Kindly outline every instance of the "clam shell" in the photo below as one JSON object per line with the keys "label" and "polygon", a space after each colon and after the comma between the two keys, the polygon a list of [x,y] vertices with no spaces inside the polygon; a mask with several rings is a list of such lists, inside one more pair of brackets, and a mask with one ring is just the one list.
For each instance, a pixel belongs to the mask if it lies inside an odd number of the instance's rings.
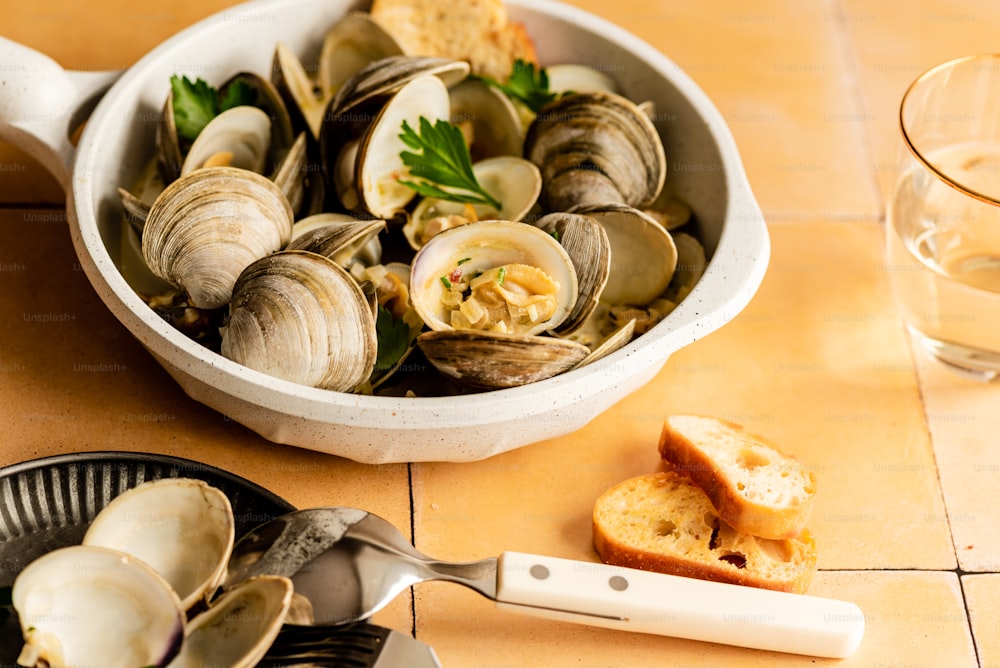
{"label": "clam shell", "polygon": [[231,504],[224,493],[200,480],[180,478],[165,478],[140,484],[118,496],[98,513],[84,537],[83,545],[111,548],[134,556],[150,566],[166,580],[181,599],[183,608],[188,609],[212,594],[221,581],[233,547],[235,524]]}
{"label": "clam shell", "polygon": [[577,278],[571,259],[563,248],[552,236],[533,226],[523,223],[504,221],[481,221],[447,230],[437,235],[421,248],[411,263],[410,289],[413,306],[431,330],[453,330],[441,298],[446,290],[441,279],[458,267],[468,276],[508,264],[522,264],[539,268],[558,284],[557,307],[551,318],[537,323],[524,330],[522,334],[537,334],[558,327],[566,318],[578,299]]}
{"label": "clam shell", "polygon": [[[470,71],[468,63],[445,58],[409,56],[391,56],[372,62],[343,83],[330,104],[327,116],[333,118],[348,111],[364,109],[369,103],[379,104],[387,97],[394,94],[410,81],[419,77],[432,75],[441,79],[445,86],[451,86],[464,79]],[[359,122],[367,123],[362,117]]]}
{"label": "clam shell", "polygon": [[220,167],[195,171],[173,182],[155,200],[148,214],[142,236],[142,255],[150,269],[155,275],[186,291],[193,306],[208,309],[228,304],[237,277],[250,263],[283,247],[290,238],[293,216],[288,200],[273,182],[262,176],[238,168]]}
{"label": "clam shell", "polygon": [[277,42],[272,59],[272,83],[284,101],[294,128],[308,129],[314,139],[318,139],[326,108],[332,98],[332,93],[325,96],[316,96],[313,82],[295,53],[284,42]]}
{"label": "clam shell", "polygon": [[261,109],[250,106],[238,106],[227,110],[213,118],[201,131],[189,150],[181,168],[181,176],[204,167],[207,161],[220,154],[229,154],[227,165],[263,174],[271,141],[271,120]]}
{"label": "clam shell", "polygon": [[607,234],[611,251],[611,267],[608,280],[601,295],[601,300],[611,304],[627,304],[642,306],[661,295],[670,283],[677,265],[677,249],[669,232],[656,221],[642,211],[623,205],[609,205],[574,206],[572,212],[589,216],[597,220],[604,228]]}
{"label": "clam shell", "polygon": [[176,121],[173,109],[173,94],[171,89],[163,105],[161,118],[156,130],[157,166],[164,183],[169,183],[173,181],[179,176],[183,158],[179,139],[176,128]]}
{"label": "clam shell", "polygon": [[333,25],[325,35],[318,65],[317,83],[321,92],[326,95],[334,95],[346,81],[371,63],[389,57],[403,55],[403,50],[396,40],[365,12],[350,12],[342,19]]}
{"label": "clam shell", "polygon": [[573,368],[586,358],[590,351],[586,346],[572,341],[548,336],[509,334],[463,330],[425,332],[417,338],[417,344],[430,362],[442,373],[468,386],[479,389],[498,389],[514,387],[546,379]]}
{"label": "clam shell", "polygon": [[468,126],[471,137],[469,144],[470,153],[474,162],[500,155],[521,156],[524,139],[524,128],[519,114],[510,99],[495,87],[477,79],[467,79],[450,88],[451,113],[450,121],[460,127]]}
{"label": "clam shell", "polygon": [[549,90],[555,93],[579,93],[604,92],[619,93],[618,85],[612,77],[597,68],[581,64],[571,63],[561,63],[547,66],[545,70],[548,78]]}
{"label": "clam shell", "polygon": [[603,226],[595,219],[584,215],[564,212],[548,214],[534,223],[541,229],[553,235],[566,250],[574,265],[578,282],[578,299],[568,317],[554,332],[560,335],[566,335],[578,330],[590,316],[598,304],[610,276],[612,258],[610,242]]}
{"label": "clam shell", "polygon": [[416,195],[415,191],[399,182],[399,176],[409,174],[400,156],[401,152],[410,150],[399,137],[404,121],[413,129],[418,129],[421,116],[433,123],[440,119],[447,120],[449,113],[448,93],[444,83],[437,76],[421,76],[407,82],[384,106],[362,138],[357,154],[354,182],[358,197],[358,210],[377,218],[388,219],[395,217]]}
{"label": "clam shell", "polygon": [[666,173],[666,158],[661,140],[650,118],[627,98],[606,91],[564,95],[542,109],[528,128],[523,154],[540,168],[544,180],[543,198],[549,211],[567,210],[581,204],[622,203],[641,208],[654,201],[662,188]]}
{"label": "clam shell", "polygon": [[18,661],[19,665],[98,666],[110,668],[130,668],[167,665],[180,649],[184,632],[184,616],[179,599],[166,581],[141,560],[108,548],[78,545],[55,550],[40,557],[23,569],[13,584],[11,598],[19,617],[25,644]]}
{"label": "clam shell", "polygon": [[223,593],[206,611],[195,616],[187,626],[183,648],[169,668],[201,668],[224,665],[228,668],[248,668],[260,662],[278,634],[290,608],[293,592],[292,582],[288,578],[276,576],[256,576]]}
{"label": "clam shell", "polygon": [[345,214],[321,213],[300,220],[293,225],[292,239],[285,250],[305,250],[328,257],[344,268],[349,270],[353,264],[359,263],[365,266],[373,266],[381,261],[381,245],[378,234],[387,228],[384,220],[363,220]]}
{"label": "clam shell", "polygon": [[374,316],[367,300],[356,282],[345,270],[328,258],[310,252],[293,250],[276,253],[250,265],[236,283],[230,308],[230,322],[223,335],[221,352],[226,357],[255,370],[300,384],[338,391],[351,391],[367,379],[375,363],[377,346]]}
{"label": "clam shell", "polygon": [[[541,190],[541,175],[533,163],[515,156],[498,156],[473,163],[473,172],[479,184],[502,204],[500,211],[486,204],[472,204],[476,220],[491,220],[521,221],[534,208]],[[466,205],[446,200],[424,197],[414,208],[403,228],[403,232],[412,249],[417,250],[426,242],[425,231],[427,222],[437,217],[453,215],[466,216]]]}

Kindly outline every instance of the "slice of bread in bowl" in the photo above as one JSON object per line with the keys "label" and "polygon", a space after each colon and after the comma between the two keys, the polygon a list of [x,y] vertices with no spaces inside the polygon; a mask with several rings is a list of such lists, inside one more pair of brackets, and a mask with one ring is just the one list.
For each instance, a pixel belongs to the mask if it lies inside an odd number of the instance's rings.
{"label": "slice of bread in bowl", "polygon": [[509,20],[502,0],[374,0],[371,9],[371,17],[396,39],[407,55],[446,57],[469,62],[474,73],[488,76],[498,81],[506,81],[512,72],[515,61],[519,59],[535,64],[537,60],[534,44],[523,25]]}

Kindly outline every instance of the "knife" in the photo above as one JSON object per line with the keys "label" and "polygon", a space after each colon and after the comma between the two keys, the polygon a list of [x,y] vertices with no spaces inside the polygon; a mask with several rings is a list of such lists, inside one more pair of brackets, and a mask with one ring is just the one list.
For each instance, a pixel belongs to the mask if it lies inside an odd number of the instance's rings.
{"label": "knife", "polygon": [[259,665],[264,667],[315,666],[346,666],[372,668],[442,668],[433,648],[405,633],[366,622],[357,622],[335,627],[284,626],[262,661]]}

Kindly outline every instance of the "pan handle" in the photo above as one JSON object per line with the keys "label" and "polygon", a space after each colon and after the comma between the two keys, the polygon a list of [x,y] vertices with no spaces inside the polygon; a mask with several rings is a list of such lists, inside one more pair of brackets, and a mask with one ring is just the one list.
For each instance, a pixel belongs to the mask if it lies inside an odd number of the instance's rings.
{"label": "pan handle", "polygon": [[75,149],[71,141],[71,134],[86,118],[102,95],[121,75],[120,71],[79,72],[66,70],[50,57],[19,43],[0,37],[0,138],[14,144],[34,157],[54,176],[66,191],[70,186],[70,176]]}

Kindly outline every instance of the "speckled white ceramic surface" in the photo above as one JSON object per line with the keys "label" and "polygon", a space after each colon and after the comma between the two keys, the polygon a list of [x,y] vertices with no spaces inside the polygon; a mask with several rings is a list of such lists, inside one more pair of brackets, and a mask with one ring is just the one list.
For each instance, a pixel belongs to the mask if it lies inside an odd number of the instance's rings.
{"label": "speckled white ceramic surface", "polygon": [[[763,278],[770,252],[766,228],[749,186],[729,130],[708,98],[678,66],[658,51],[618,27],[569,6],[542,0],[507,0],[511,17],[525,23],[536,41],[541,63],[575,62],[593,65],[614,76],[630,98],[654,101],[653,119],[665,142],[671,187],[692,206],[710,257],[709,268],[693,293],[663,322],[605,360],[546,381],[507,390],[450,398],[393,398],[352,395],[308,388],[251,371],[201,347],[160,319],[131,288],[122,275],[121,214],[115,188],[130,183],[153,150],[155,128],[171,74],[184,73],[217,83],[240,69],[268,73],[275,42],[284,41],[306,61],[315,56],[324,31],[349,9],[365,9],[365,3],[340,0],[266,0],[242,5],[206,19],[160,45],[121,76],[96,106],[75,152],[59,132],[92,90],[107,84],[112,77],[61,72],[53,63],[7,42],[0,45],[3,54],[26,64],[21,77],[29,110],[0,108],[0,135],[40,154],[40,160],[69,186],[68,208],[72,238],[84,271],[105,304],[192,397],[274,441],[372,463],[416,461],[470,461],[574,431],[657,374],[671,353],[727,323],[748,303]],[[30,92],[44,89],[51,78],[74,83],[57,95],[56,104]]]}

